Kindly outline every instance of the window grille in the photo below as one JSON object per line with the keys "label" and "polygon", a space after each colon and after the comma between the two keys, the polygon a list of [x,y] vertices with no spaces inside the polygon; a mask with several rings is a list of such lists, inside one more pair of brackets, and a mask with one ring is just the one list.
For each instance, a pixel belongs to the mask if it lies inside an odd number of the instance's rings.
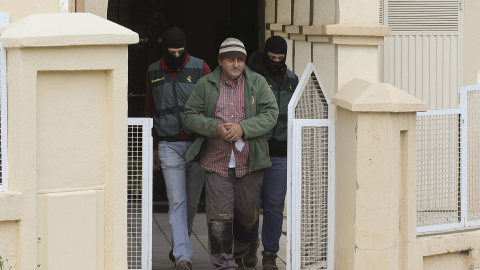
{"label": "window grille", "polygon": [[0,191],[4,191],[8,189],[8,170],[7,147],[7,95],[6,72],[6,52],[4,48],[2,43],[0,43]]}
{"label": "window grille", "polygon": [[128,204],[127,208],[128,244],[128,249],[127,258],[129,270],[144,270],[151,269],[152,224],[151,220],[152,214],[152,157],[153,153],[151,132],[152,124],[152,120],[145,118],[128,118],[128,161],[127,184]]}
{"label": "window grille", "polygon": [[288,175],[288,193],[287,258],[287,269],[333,269],[334,203],[334,121],[329,119],[329,101],[325,95],[318,76],[313,64],[309,62],[289,104]]}

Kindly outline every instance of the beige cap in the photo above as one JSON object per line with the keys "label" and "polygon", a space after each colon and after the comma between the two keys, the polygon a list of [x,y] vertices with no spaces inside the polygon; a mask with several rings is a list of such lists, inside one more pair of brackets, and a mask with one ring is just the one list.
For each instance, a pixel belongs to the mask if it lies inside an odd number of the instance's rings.
{"label": "beige cap", "polygon": [[245,61],[247,55],[244,44],[239,40],[235,38],[227,38],[221,45],[219,51],[218,59],[231,58],[237,58],[241,59]]}

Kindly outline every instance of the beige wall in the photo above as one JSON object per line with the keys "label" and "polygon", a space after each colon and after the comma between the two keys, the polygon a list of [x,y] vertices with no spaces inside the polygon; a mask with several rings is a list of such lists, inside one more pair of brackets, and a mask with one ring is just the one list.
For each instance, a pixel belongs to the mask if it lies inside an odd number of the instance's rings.
{"label": "beige wall", "polygon": [[[59,0],[44,0],[40,1],[22,0],[0,0],[0,12],[6,12],[10,13],[10,23],[18,20],[29,15],[36,14],[57,13],[62,12],[62,8]],[[107,19],[107,14],[108,0],[84,0],[84,12],[93,14],[101,17]],[[75,10],[73,6],[75,0],[64,0],[68,2],[68,10],[71,12]]]}
{"label": "beige wall", "polygon": [[18,20],[29,15],[34,14],[55,13],[59,12],[59,0],[44,0],[40,1],[22,0],[0,0],[0,12],[6,12],[10,13],[10,23]]}
{"label": "beige wall", "polygon": [[463,57],[463,86],[476,84],[480,69],[480,51],[478,44],[480,44],[480,31],[477,29],[480,24],[480,2],[476,0],[464,0],[464,20],[463,24],[464,28],[463,39],[463,50],[464,48]]}
{"label": "beige wall", "polygon": [[[379,1],[355,0],[336,0],[336,16],[335,23],[338,24],[365,25],[378,25],[378,17]],[[335,3],[330,2],[329,5],[333,5]]]}
{"label": "beige wall", "polygon": [[91,13],[101,17],[105,19],[107,19],[108,1],[109,0],[84,0],[84,12]]}
{"label": "beige wall", "polygon": [[477,230],[446,233],[421,236],[417,237],[418,243],[417,241],[419,255],[415,258],[418,269],[432,270],[443,269],[479,269],[480,265],[479,261],[480,255],[480,232],[477,228]]}
{"label": "beige wall", "polygon": [[2,241],[10,245],[0,245],[0,254],[7,256],[16,269],[34,269],[39,262],[43,269],[127,269],[126,193],[127,133],[127,80],[128,54],[127,44],[138,42],[138,35],[129,30],[91,14],[59,13],[27,16],[2,29],[0,38],[8,52],[7,79],[9,95],[8,105],[9,123],[8,127],[9,171],[9,191],[0,194],[0,203],[2,210],[0,216],[0,234]]}
{"label": "beige wall", "polygon": [[[37,131],[37,190],[47,190],[71,188],[79,188],[91,186],[101,186],[105,184],[106,171],[105,164],[108,141],[107,132],[107,112],[109,95],[107,95],[108,77],[108,71],[101,70],[95,71],[88,70],[86,71],[38,71],[37,76],[37,105],[36,125],[43,128]],[[81,115],[82,117],[72,121],[73,115]],[[59,166],[64,170],[58,170]]]}
{"label": "beige wall", "polygon": [[439,270],[462,269],[471,269],[472,263],[472,257],[470,252],[463,253],[449,253],[440,255],[432,256],[428,256],[424,258],[423,269],[426,270]]}
{"label": "beige wall", "polygon": [[[19,244],[18,240],[19,234],[19,228],[20,222],[13,220],[5,220],[0,222],[0,253],[3,259],[9,259],[9,264],[12,265],[11,263],[16,261],[17,255],[18,250],[19,252]],[[3,200],[0,198],[1,201],[5,201]]]}

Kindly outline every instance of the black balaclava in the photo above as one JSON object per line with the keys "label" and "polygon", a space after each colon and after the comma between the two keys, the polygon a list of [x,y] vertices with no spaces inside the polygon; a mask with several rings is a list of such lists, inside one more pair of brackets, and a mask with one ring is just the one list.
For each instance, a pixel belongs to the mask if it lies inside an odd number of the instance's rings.
{"label": "black balaclava", "polygon": [[[184,32],[180,28],[176,27],[170,27],[164,32],[162,40],[162,47],[163,55],[165,62],[166,66],[171,70],[178,70],[182,66],[185,61],[186,49],[186,37]],[[167,50],[170,48],[178,49],[183,47],[185,49],[179,57],[174,56]]]}
{"label": "black balaclava", "polygon": [[[286,67],[285,61],[286,63],[287,45],[285,39],[280,36],[273,36],[268,38],[265,44],[264,55],[264,61],[267,68],[272,74],[277,75],[285,71]],[[281,61],[278,62],[274,61],[268,57],[268,52],[276,54],[285,54],[285,58]]]}

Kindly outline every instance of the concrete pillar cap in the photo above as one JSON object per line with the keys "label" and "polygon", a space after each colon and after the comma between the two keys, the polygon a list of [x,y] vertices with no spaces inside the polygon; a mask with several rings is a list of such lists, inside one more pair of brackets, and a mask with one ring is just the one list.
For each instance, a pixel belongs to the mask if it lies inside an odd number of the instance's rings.
{"label": "concrete pillar cap", "polygon": [[386,83],[373,83],[363,80],[355,78],[342,87],[336,95],[332,99],[333,104],[351,111],[364,112],[413,112],[426,111],[427,107],[426,103],[407,93],[398,88]]}

